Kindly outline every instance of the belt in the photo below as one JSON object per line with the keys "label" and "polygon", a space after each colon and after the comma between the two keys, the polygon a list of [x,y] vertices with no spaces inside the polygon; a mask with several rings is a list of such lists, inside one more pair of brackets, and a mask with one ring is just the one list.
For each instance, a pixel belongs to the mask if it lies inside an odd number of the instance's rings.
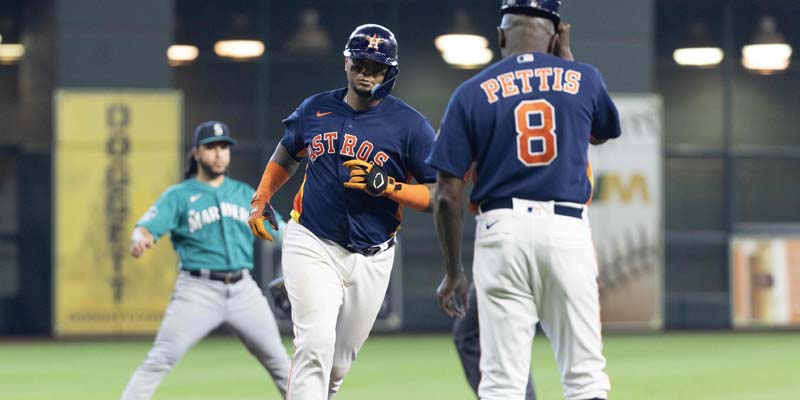
{"label": "belt", "polygon": [[[510,198],[504,198],[502,199],[492,199],[482,202],[480,206],[480,210],[482,213],[497,209],[513,209],[513,200]],[[579,208],[556,204],[554,206],[554,213],[558,215],[567,216],[575,218],[582,219],[583,208]]]}
{"label": "belt", "polygon": [[396,241],[394,237],[393,237],[381,244],[364,248],[357,248],[350,245],[344,246],[348,251],[361,254],[365,256],[372,256],[381,252],[387,250],[395,245]]}
{"label": "belt", "polygon": [[232,284],[237,282],[241,280],[244,276],[243,270],[229,271],[219,271],[204,269],[199,270],[189,270],[187,271],[191,276],[200,277],[216,281],[220,281],[228,284]]}

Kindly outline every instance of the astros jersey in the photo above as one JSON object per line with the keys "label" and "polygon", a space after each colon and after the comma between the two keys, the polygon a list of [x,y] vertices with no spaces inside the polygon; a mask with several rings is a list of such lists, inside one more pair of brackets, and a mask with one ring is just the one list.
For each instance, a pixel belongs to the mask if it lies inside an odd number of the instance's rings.
{"label": "astros jersey", "polygon": [[345,161],[356,158],[382,166],[388,175],[394,177],[397,182],[410,182],[412,177],[419,183],[431,183],[435,181],[435,171],[425,164],[425,158],[429,153],[435,134],[429,122],[413,108],[396,97],[388,96],[376,106],[367,110],[354,111],[343,99],[347,89],[340,89],[315,95],[307,99],[283,122],[286,128],[281,143],[297,160],[307,156],[308,161],[303,184],[295,198],[293,217],[317,236],[333,241],[345,247],[365,248],[385,242],[394,235],[402,219],[400,206],[389,198],[371,196],[362,191],[344,188],[343,183],[349,180],[349,170],[342,165]]}
{"label": "astros jersey", "polygon": [[615,138],[620,135],[619,116],[598,70],[587,64],[572,62],[542,53],[528,53],[509,57],[494,64],[461,85],[454,93],[445,113],[438,138],[427,161],[432,167],[460,177],[465,175],[474,160],[477,179],[470,199],[475,205],[489,199],[517,197],[530,200],[587,203],[592,194],[591,175],[587,154],[590,134],[599,139]]}
{"label": "astros jersey", "polygon": [[179,256],[182,269],[189,270],[203,269],[220,270],[235,270],[253,267],[253,242],[254,238],[248,225],[249,205],[254,189],[242,182],[226,177],[222,185],[216,188],[195,179],[188,179],[167,189],[156,202],[137,223],[137,227],[144,227],[157,239],[170,232],[172,244]]}

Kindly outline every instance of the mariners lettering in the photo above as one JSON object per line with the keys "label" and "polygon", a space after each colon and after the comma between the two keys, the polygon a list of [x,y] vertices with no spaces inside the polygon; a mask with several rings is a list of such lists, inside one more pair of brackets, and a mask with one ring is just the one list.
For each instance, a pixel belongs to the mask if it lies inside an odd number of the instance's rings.
{"label": "mariners lettering", "polygon": [[521,93],[530,93],[535,87],[540,92],[562,92],[574,95],[579,93],[582,73],[574,70],[555,67],[543,67],[541,68],[519,70],[502,74],[483,82],[479,86],[484,92],[489,103],[495,103],[501,96],[505,98],[517,96]]}
{"label": "mariners lettering", "polygon": [[219,206],[212,206],[202,210],[189,210],[187,214],[187,223],[191,234],[212,223],[219,221],[223,218],[233,219],[247,225],[249,216],[249,209],[232,203],[221,202]]}
{"label": "mariners lettering", "polygon": [[[382,166],[385,162],[389,160],[389,156],[383,151],[379,151],[373,156],[375,148],[374,144],[367,140],[359,140],[357,136],[350,134],[344,134],[341,147],[339,154],[343,156],[356,158],[365,161],[370,161],[370,157],[374,163]],[[325,154],[334,154],[336,151],[336,141],[339,137],[338,132],[327,132],[314,136],[307,148],[309,159],[313,164],[319,156]]]}

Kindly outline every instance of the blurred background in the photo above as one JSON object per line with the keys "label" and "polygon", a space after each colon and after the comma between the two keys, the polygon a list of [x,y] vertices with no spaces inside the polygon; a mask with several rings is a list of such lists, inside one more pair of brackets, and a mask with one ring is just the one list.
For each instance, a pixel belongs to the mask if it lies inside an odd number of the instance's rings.
{"label": "blurred background", "polygon": [[[437,128],[452,90],[484,65],[499,59],[495,28],[498,23],[498,2],[481,0],[196,1],[184,0],[1,0],[0,9],[0,336],[152,335],[170,295],[175,259],[168,244],[143,265],[125,256],[132,226],[166,187],[179,180],[194,126],[211,118],[227,122],[237,140],[230,175],[254,186],[283,131],[280,122],[307,96],[346,85],[341,51],[352,29],[363,23],[381,23],[395,32],[399,42],[400,79],[393,93],[421,111]],[[598,181],[592,217],[600,265],[604,319],[607,328],[640,330],[779,329],[800,325],[800,96],[800,61],[795,50],[800,44],[800,4],[795,0],[567,0],[561,9],[564,20],[573,24],[572,47],[577,59],[598,66],[622,111],[624,139],[606,148],[591,150]],[[452,322],[437,309],[433,293],[444,271],[430,215],[407,211],[401,232],[397,266],[379,329],[409,332],[448,331]],[[256,273],[263,284],[278,272],[279,249],[259,244]],[[287,217],[299,181],[296,176],[272,203]],[[471,263],[472,224],[466,227],[465,263]]]}

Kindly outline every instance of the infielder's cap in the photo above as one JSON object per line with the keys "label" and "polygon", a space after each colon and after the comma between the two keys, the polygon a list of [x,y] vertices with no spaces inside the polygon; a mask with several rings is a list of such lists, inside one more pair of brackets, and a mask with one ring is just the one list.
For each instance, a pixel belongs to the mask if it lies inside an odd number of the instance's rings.
{"label": "infielder's cap", "polygon": [[225,123],[218,121],[208,121],[201,124],[195,129],[193,142],[193,146],[196,147],[205,144],[222,141],[230,143],[231,145],[236,144],[236,140],[231,137],[229,127]]}

